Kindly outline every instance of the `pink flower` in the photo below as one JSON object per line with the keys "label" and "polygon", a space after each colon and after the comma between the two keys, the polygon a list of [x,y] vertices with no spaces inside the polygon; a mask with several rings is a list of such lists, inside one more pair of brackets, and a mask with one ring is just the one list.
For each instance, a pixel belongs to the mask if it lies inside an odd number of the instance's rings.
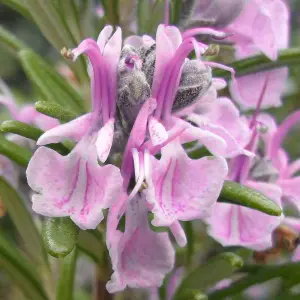
{"label": "pink flower", "polygon": [[114,127],[114,118],[116,107],[117,69],[121,48],[121,31],[119,27],[114,34],[111,26],[106,26],[100,34],[97,43],[93,40],[89,39],[84,40],[77,48],[73,50],[74,58],[83,53],[88,56],[92,68],[91,77],[93,111],[70,122],[56,127],[41,136],[36,144],[41,145],[59,142],[65,138],[70,138],[78,143],[68,156],[63,157],[53,150],[43,147],[39,148],[35,153],[29,164],[27,171],[28,183],[35,193],[32,199],[34,211],[43,215],[55,217],[62,216],[69,216],[82,229],[88,229],[95,228],[103,218],[102,210],[111,206],[122,189],[122,178],[119,169],[113,165],[99,166],[97,156],[101,162],[105,162],[109,154],[113,139]]}
{"label": "pink flower", "polygon": [[[225,28],[225,31],[234,34],[229,38],[235,43],[236,53],[236,57],[239,59],[245,58],[261,52],[273,60],[277,59],[279,50],[287,48],[289,41],[289,15],[287,5],[281,0],[275,0],[271,1],[265,0],[250,0],[238,18]],[[280,98],[284,89],[288,74],[288,68],[281,68],[275,70],[262,72],[252,75],[243,76],[238,79],[239,95],[234,94],[234,99],[246,109],[255,107],[265,81],[268,77],[267,93],[263,102],[262,108],[277,107],[282,104]]]}
{"label": "pink flower", "polygon": [[13,95],[5,83],[0,78],[0,89],[2,93],[0,96],[0,104],[6,106],[10,114],[12,119],[26,123],[34,125],[44,130],[48,130],[60,124],[56,119],[49,117],[40,113],[35,110],[34,105],[30,104],[25,105],[19,108],[16,103]]}
{"label": "pink flower", "polygon": [[124,233],[116,230],[111,241],[109,249],[114,272],[111,279],[107,284],[107,290],[112,293],[122,290],[127,286],[136,288],[137,287],[149,288],[152,287],[159,287],[162,283],[165,276],[173,267],[175,256],[175,252],[170,241],[167,233],[156,233],[149,228],[148,219],[147,215],[148,211],[144,197],[135,196],[128,204],[126,214],[126,227]]}
{"label": "pink flower", "polygon": [[[211,217],[207,219],[209,226],[209,234],[223,245],[226,246],[234,245],[235,246],[239,245],[256,250],[261,250],[266,249],[272,246],[272,233],[280,223],[282,218],[271,216],[255,210],[239,206],[229,204],[217,203],[215,206]],[[267,180],[263,181],[262,177],[258,170],[254,171],[255,161],[252,157],[243,156],[239,155],[230,161],[229,170],[229,179],[240,183],[253,189],[259,191],[280,206],[281,206],[282,189],[274,182],[269,182],[268,169],[264,166],[264,170]],[[249,127],[252,132],[252,136],[245,150],[258,154],[258,158],[259,163],[264,162],[264,158],[259,157],[259,139],[262,138],[265,142],[265,148],[267,152],[269,148],[268,144],[277,128],[272,119],[264,115],[258,115],[261,103],[266,89],[266,84],[258,102],[259,104],[256,111],[249,122]],[[258,131],[260,126],[270,125],[270,131],[264,134]],[[264,155],[268,158],[268,152]],[[265,121],[265,125],[261,124]]]}

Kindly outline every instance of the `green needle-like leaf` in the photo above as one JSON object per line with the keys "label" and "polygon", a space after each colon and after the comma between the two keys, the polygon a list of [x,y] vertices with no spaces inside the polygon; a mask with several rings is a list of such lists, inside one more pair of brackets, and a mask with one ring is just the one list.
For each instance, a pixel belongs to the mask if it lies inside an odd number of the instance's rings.
{"label": "green needle-like leaf", "polygon": [[0,197],[5,206],[12,221],[16,227],[22,239],[27,253],[33,261],[41,265],[47,261],[47,256],[43,246],[42,240],[40,235],[33,221],[32,216],[28,210],[25,206],[25,202],[15,190],[10,185],[3,177],[0,177]]}
{"label": "green needle-like leaf", "polygon": [[56,300],[60,300],[73,299],[73,292],[74,282],[76,267],[77,251],[76,247],[75,247],[70,254],[69,254],[62,260],[62,264],[61,265],[56,294]]}
{"label": "green needle-like leaf", "polygon": [[233,272],[242,267],[243,263],[242,259],[234,253],[229,252],[221,254],[207,263],[197,268],[188,274],[182,281],[175,294],[174,300],[190,300],[185,296],[191,291],[199,291],[199,295],[203,291],[210,287],[214,284],[223,279],[231,276]]}
{"label": "green needle-like leaf", "polygon": [[39,101],[35,103],[35,107],[37,111],[48,116],[55,118],[62,121],[63,122],[68,122],[78,117],[75,112],[70,111],[55,103],[51,103],[43,101]]}
{"label": "green needle-like leaf", "polygon": [[21,166],[22,166],[26,167],[28,164],[30,160],[32,155],[31,152],[27,149],[7,140],[0,133],[0,154],[1,154],[7,157]]}
{"label": "green needle-like leaf", "polygon": [[72,221],[69,217],[63,217],[59,218],[48,218],[44,221],[42,231],[42,235],[46,249],[50,255],[55,257],[62,258],[68,255],[74,248],[77,242],[78,235],[79,229]]}
{"label": "green needle-like leaf", "polygon": [[45,61],[37,54],[30,50],[22,50],[19,54],[20,59],[25,71],[32,82],[36,86],[37,86],[43,97],[43,98],[51,103],[55,102],[66,108],[71,110],[77,113],[83,113],[85,112],[83,100],[80,96],[68,82],[50,65]]}
{"label": "green needle-like leaf", "polygon": [[261,193],[257,191],[232,181],[225,181],[219,197],[218,202],[230,203],[243,206],[257,210],[263,212],[267,214],[276,216],[280,216],[282,212],[279,206]]}
{"label": "green needle-like leaf", "polygon": [[35,271],[36,270],[17,249],[7,242],[0,232],[0,266],[4,271],[8,273],[12,280],[14,284],[18,286],[24,293],[29,299],[40,300],[46,300],[48,299],[44,290],[41,284],[41,280]]}
{"label": "green needle-like leaf", "polygon": [[30,12],[26,6],[27,5],[24,5],[23,1],[17,0],[1,0],[1,4],[2,3],[8,6],[19,13],[25,17],[30,20],[32,19]]}
{"label": "green needle-like leaf", "polygon": [[[0,129],[1,131],[6,132],[13,133],[36,141],[40,138],[39,137],[45,132],[40,129],[29,124],[17,121],[15,121],[9,120],[11,121],[6,121],[1,124]],[[66,155],[69,154],[70,150],[60,143],[56,143],[58,144],[53,144],[45,145],[48,147],[62,154],[62,155]]]}
{"label": "green needle-like leaf", "polygon": [[[288,48],[290,49],[280,50],[278,58],[276,61],[272,61],[264,55],[258,55],[254,56],[244,59],[236,61],[228,66],[232,67],[236,72],[236,76],[241,76],[249,74],[272,69],[285,66],[292,66],[296,64],[300,64],[300,48]],[[231,75],[229,72],[220,69],[216,69],[212,72],[214,77],[221,77],[230,79]]]}
{"label": "green needle-like leaf", "polygon": [[26,45],[21,41],[14,35],[1,26],[0,27],[0,43],[5,47],[11,52],[15,54],[16,54],[21,50],[26,48]]}
{"label": "green needle-like leaf", "polygon": [[80,250],[89,256],[96,262],[99,264],[103,264],[103,256],[102,254],[106,246],[104,245],[101,234],[98,230],[87,230],[83,231],[79,232],[78,240],[77,244]]}
{"label": "green needle-like leaf", "polygon": [[[269,280],[273,278],[289,276],[293,273],[295,277],[298,276],[300,283],[300,262],[297,263],[290,263],[277,265],[263,266],[258,267],[256,272],[252,273],[249,275],[235,282],[228,287],[223,289],[212,292],[209,296],[209,300],[217,300],[232,296],[243,291],[249,287],[256,284],[262,283]],[[240,270],[243,272],[247,270],[247,267]]]}

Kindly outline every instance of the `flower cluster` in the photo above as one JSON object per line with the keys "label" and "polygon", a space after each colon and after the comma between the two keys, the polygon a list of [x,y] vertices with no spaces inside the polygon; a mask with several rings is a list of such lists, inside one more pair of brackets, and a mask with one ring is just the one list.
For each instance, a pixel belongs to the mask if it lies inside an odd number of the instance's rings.
{"label": "flower cluster", "polygon": [[[274,230],[283,222],[300,228],[298,221],[287,218],[270,216],[248,208],[217,202],[225,180],[234,181],[261,192],[281,207],[289,199],[299,210],[299,160],[290,163],[287,154],[282,147],[282,141],[292,126],[299,121],[300,112],[294,113],[278,126],[270,115],[261,112],[263,108],[279,107],[288,69],[282,68],[236,78],[233,69],[208,60],[209,46],[203,42],[208,37],[220,41],[226,40],[234,45],[238,60],[261,52],[273,60],[277,59],[279,50],[288,47],[288,11],[282,0],[259,0],[239,1],[234,11],[230,4],[227,10],[223,10],[222,1],[202,1],[198,8],[196,1],[192,1],[194,6],[193,22],[182,22],[183,30],[167,24],[169,10],[166,6],[166,24],[158,26],[155,39],[147,35],[127,37],[123,43],[121,27],[105,26],[97,40],[85,39],[71,53],[74,60],[84,54],[88,60],[88,69],[91,81],[92,107],[90,112],[60,126],[54,120],[44,119],[29,107],[18,110],[13,102],[1,97],[0,102],[7,105],[13,118],[38,125],[42,122],[46,131],[37,142],[38,148],[35,152],[26,170],[28,183],[33,191],[32,206],[36,213],[50,217],[69,217],[81,230],[94,229],[106,218],[106,241],[114,272],[106,287],[111,294],[127,287],[155,288],[160,286],[164,278],[174,267],[175,255],[171,237],[165,232],[158,232],[151,229],[149,218],[153,227],[168,227],[179,247],[185,247],[187,240],[181,222],[200,219],[207,223],[209,234],[224,246],[237,245],[257,250],[264,250],[272,246]],[[232,99],[227,96],[218,97],[218,91],[226,87],[227,83],[222,79],[213,77],[212,68],[221,68],[232,73],[230,88]],[[44,145],[62,142],[65,138],[77,142],[70,153],[65,157]],[[194,159],[189,154],[196,149],[207,149],[212,155]],[[211,27],[192,27],[200,20],[209,22]],[[254,108],[252,116],[242,114],[233,100],[241,107],[241,111]],[[120,230],[119,225],[125,216],[125,230]],[[118,165],[116,157],[122,157],[122,163]],[[187,147],[187,143],[193,143],[192,148]]]}

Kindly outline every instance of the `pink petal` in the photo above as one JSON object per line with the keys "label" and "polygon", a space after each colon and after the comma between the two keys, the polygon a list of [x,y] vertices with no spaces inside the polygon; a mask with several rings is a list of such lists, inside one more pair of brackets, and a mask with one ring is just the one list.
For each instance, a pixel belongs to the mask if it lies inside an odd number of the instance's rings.
{"label": "pink petal", "polygon": [[98,133],[98,136],[96,142],[97,153],[99,160],[103,163],[106,161],[109,155],[112,146],[114,134],[114,119],[110,119],[100,130]]}
{"label": "pink petal", "polygon": [[275,70],[256,73],[255,75],[248,75],[237,78],[240,96],[239,98],[233,97],[233,99],[243,106],[245,109],[254,108],[256,107],[267,76],[268,76],[268,81],[266,90],[261,107],[264,108],[277,107],[282,104],[281,99],[282,93],[283,93],[288,75],[288,69],[286,68],[275,69]]}
{"label": "pink petal", "polygon": [[75,141],[79,141],[88,131],[91,125],[93,118],[93,117],[92,113],[89,113],[82,116],[67,123],[58,126],[46,132],[41,136],[37,142],[37,145],[44,145],[52,143],[57,143],[61,141],[66,138],[67,138],[71,139]]}
{"label": "pink petal", "polygon": [[149,120],[149,124],[148,126],[149,132],[153,146],[159,145],[166,141],[168,138],[168,134],[164,126],[154,118],[152,116]]}
{"label": "pink petal", "polygon": [[[29,164],[26,172],[28,183],[35,193],[32,199],[34,211],[40,214],[53,217],[64,216],[70,216],[73,221],[82,229],[94,229],[100,223],[103,218],[102,210],[111,206],[120,192],[122,187],[122,178],[120,174],[120,170],[116,167],[111,165],[107,165],[103,167],[99,166],[96,159],[87,159],[82,157],[76,152],[76,148],[67,156],[63,157],[56,152],[48,148],[40,147],[35,153]],[[85,149],[89,151],[89,145],[85,145]]]}
{"label": "pink petal", "polygon": [[190,159],[184,151],[178,141],[174,141],[162,149],[162,156],[159,161],[152,157],[152,173],[148,183],[149,187],[147,190],[147,201],[154,206],[152,210],[156,218],[151,222],[156,226],[167,226],[178,220],[186,221],[201,218],[210,215],[213,206],[217,199],[228,171],[226,162],[223,158],[207,157],[197,160]]}
{"label": "pink petal", "polygon": [[261,13],[257,15],[253,23],[252,32],[252,34],[253,40],[258,49],[259,49],[267,56],[272,60],[276,60],[278,55],[278,51],[276,43],[275,34],[278,34],[277,33],[273,31],[272,20],[270,15],[261,12]]}
{"label": "pink petal", "polygon": [[300,176],[289,179],[282,179],[277,182],[282,189],[283,191],[283,195],[296,206],[299,211],[300,211]]}
{"label": "pink petal", "polygon": [[154,97],[158,96],[157,95],[159,85],[163,78],[165,69],[171,60],[176,50],[182,41],[180,31],[176,27],[170,26],[166,27],[165,25],[159,25],[157,30],[156,37],[156,57],[155,68],[152,87],[152,92]]}
{"label": "pink petal", "polygon": [[184,131],[180,137],[181,144],[197,140],[205,146],[210,152],[211,153],[215,155],[222,155],[226,150],[227,144],[226,146],[226,141],[221,137],[207,130],[204,130],[198,127],[197,127],[190,125],[189,128]]}
{"label": "pink petal", "polygon": [[[270,216],[261,212],[244,207],[229,204],[217,203],[214,207],[212,216],[207,220],[210,226],[209,230],[209,234],[224,246],[242,246],[256,250],[262,250],[272,246],[272,232],[281,223],[281,217]],[[281,196],[281,191],[279,187],[273,184],[260,182],[249,181],[245,183],[248,187],[258,190],[267,196],[276,203],[281,206],[280,200]]]}
{"label": "pink petal", "polygon": [[104,49],[107,42],[111,36],[113,32],[113,27],[109,25],[108,25],[103,28],[98,37],[97,42],[99,48],[102,54],[103,54]]}
{"label": "pink petal", "polygon": [[111,279],[107,284],[107,290],[112,293],[122,290],[127,286],[135,288],[141,288],[160,287],[165,276],[173,267],[175,257],[175,253],[167,233],[158,233],[151,231],[148,224],[147,211],[145,200],[139,197],[135,197],[129,204],[126,214],[126,227],[124,233],[116,232],[115,242],[109,249],[114,272]]}
{"label": "pink petal", "polygon": [[197,119],[195,119],[195,123],[198,124],[201,129],[209,131],[214,134],[222,138],[226,143],[226,149],[222,152],[217,153],[225,157],[232,157],[245,152],[244,149],[249,142],[251,135],[251,131],[248,125],[248,121],[244,118],[240,116],[239,112],[230,99],[223,97],[218,98],[216,102],[212,104],[209,111],[202,115],[208,119],[208,123],[203,125],[197,123]]}

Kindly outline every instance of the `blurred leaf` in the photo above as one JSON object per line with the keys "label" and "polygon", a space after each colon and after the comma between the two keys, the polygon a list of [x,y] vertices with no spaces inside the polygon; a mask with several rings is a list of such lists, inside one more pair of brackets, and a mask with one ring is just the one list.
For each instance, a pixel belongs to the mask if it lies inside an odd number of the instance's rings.
{"label": "blurred leaf", "polygon": [[45,292],[42,287],[40,278],[39,278],[35,271],[36,269],[22,256],[18,250],[7,242],[0,233],[0,266],[8,273],[12,280],[24,293],[29,299],[40,300],[46,300],[48,299]]}
{"label": "blurred leaf", "polygon": [[39,101],[35,103],[35,107],[37,111],[48,116],[61,120],[63,122],[68,122],[80,116],[78,115],[77,115],[71,111],[66,109],[59,105],[55,103],[51,103],[43,101]]}
{"label": "blurred leaf", "polygon": [[[249,74],[272,69],[285,66],[292,66],[296,64],[300,64],[300,48],[288,48],[290,49],[280,50],[278,58],[275,62],[271,60],[263,54],[254,56],[244,59],[236,61],[233,63],[226,66],[231,67],[236,71],[236,76],[241,76]],[[224,70],[216,69],[212,71],[214,77],[221,77],[231,79],[231,74]]]}
{"label": "blurred leaf", "polygon": [[[229,287],[212,292],[209,296],[209,300],[216,300],[223,299],[227,297],[232,296],[245,290],[251,286],[257,284],[265,282],[273,278],[280,277],[291,276],[289,275],[294,274],[294,276],[299,278],[299,284],[300,282],[300,278],[299,274],[300,268],[300,263],[299,262],[295,263],[291,263],[275,265],[271,265],[265,266],[266,265],[258,266],[254,266],[256,271],[241,279],[234,282]],[[244,272],[252,268],[252,266],[245,267],[240,271]]]}
{"label": "blurred leaf", "polygon": [[20,0],[0,0],[0,2],[8,6],[14,10],[18,12],[25,17],[30,20],[32,20],[32,17],[29,10],[24,3],[24,1]]}
{"label": "blurred leaf", "polygon": [[243,261],[240,257],[233,253],[227,252],[229,253],[223,253],[219,255],[205,264],[197,268],[188,274],[182,281],[180,285],[177,289],[173,300],[179,300],[183,299],[190,300],[185,295],[190,291],[204,291],[215,284],[219,281],[223,279],[227,278],[231,276],[233,272],[242,267]]}
{"label": "blurred leaf", "polygon": [[60,267],[60,271],[59,276],[57,288],[56,300],[62,300],[73,299],[73,295],[74,283],[76,268],[77,251],[76,246],[69,255],[65,256]]}
{"label": "blurred leaf", "polygon": [[82,229],[79,233],[77,245],[78,245],[79,249],[85,253],[93,259],[93,260],[99,264],[103,263],[103,257],[102,253],[104,248],[106,247],[103,242],[101,234],[98,230],[85,230],[84,232]]}
{"label": "blurred leaf", "polygon": [[[31,125],[18,121],[14,121],[10,120],[2,123],[0,127],[0,130],[4,132],[13,133],[36,141],[40,138],[39,137],[45,132],[40,129]],[[70,150],[60,143],[56,143],[58,144],[50,144],[45,146],[48,147],[58,152],[63,155],[66,155],[70,153]]]}
{"label": "blurred leaf", "polygon": [[0,41],[1,45],[5,47],[11,52],[15,54],[16,54],[22,49],[24,49],[28,47],[20,40],[14,35],[10,32],[1,26],[0,27]]}
{"label": "blurred leaf", "polygon": [[39,264],[44,264],[47,260],[47,256],[39,233],[33,221],[32,216],[25,206],[25,202],[3,177],[0,177],[0,190],[1,200],[4,204],[7,210],[10,217],[18,231],[24,243],[26,251],[32,260]]}
{"label": "blurred leaf", "polygon": [[232,181],[225,181],[219,197],[218,202],[235,204],[243,206],[257,210],[263,212],[267,214],[276,216],[280,216],[282,212],[279,206],[261,193],[257,191]]}
{"label": "blurred leaf", "polygon": [[52,0],[53,6],[54,7],[68,33],[72,39],[73,43],[77,44],[81,41],[83,37],[81,36],[80,23],[79,12],[78,12],[76,4],[74,0],[63,0],[65,1],[57,0]]}
{"label": "blurred leaf", "polygon": [[180,19],[180,14],[182,1],[180,0],[173,0],[174,4],[172,6],[172,24],[174,24],[175,25],[179,23]]}
{"label": "blurred leaf", "polygon": [[109,23],[113,25],[118,25],[120,24],[119,9],[120,9],[119,4],[119,0],[101,0],[101,2],[105,11],[105,15]]}
{"label": "blurred leaf", "polygon": [[56,102],[61,105],[77,113],[85,112],[83,100],[80,96],[68,82],[50,65],[45,61],[37,54],[30,50],[22,50],[19,55],[23,66],[25,71],[33,84],[37,86],[42,94],[43,98],[50,102]]}
{"label": "blurred leaf", "polygon": [[78,228],[72,221],[69,217],[61,217],[59,218],[48,218],[44,220],[42,231],[42,235],[45,247],[49,254],[53,256],[58,258],[62,258],[68,255],[74,248],[76,244],[78,236]]}
{"label": "blurred leaf", "polygon": [[3,137],[4,136],[0,134],[0,154],[1,154],[7,157],[21,166],[22,166],[26,167],[28,164],[31,158],[32,154],[29,150],[9,141]]}
{"label": "blurred leaf", "polygon": [[150,18],[149,13],[151,10],[152,3],[148,0],[141,0],[137,2],[137,19],[138,25],[139,35],[144,34],[148,33],[147,32],[148,23]]}

